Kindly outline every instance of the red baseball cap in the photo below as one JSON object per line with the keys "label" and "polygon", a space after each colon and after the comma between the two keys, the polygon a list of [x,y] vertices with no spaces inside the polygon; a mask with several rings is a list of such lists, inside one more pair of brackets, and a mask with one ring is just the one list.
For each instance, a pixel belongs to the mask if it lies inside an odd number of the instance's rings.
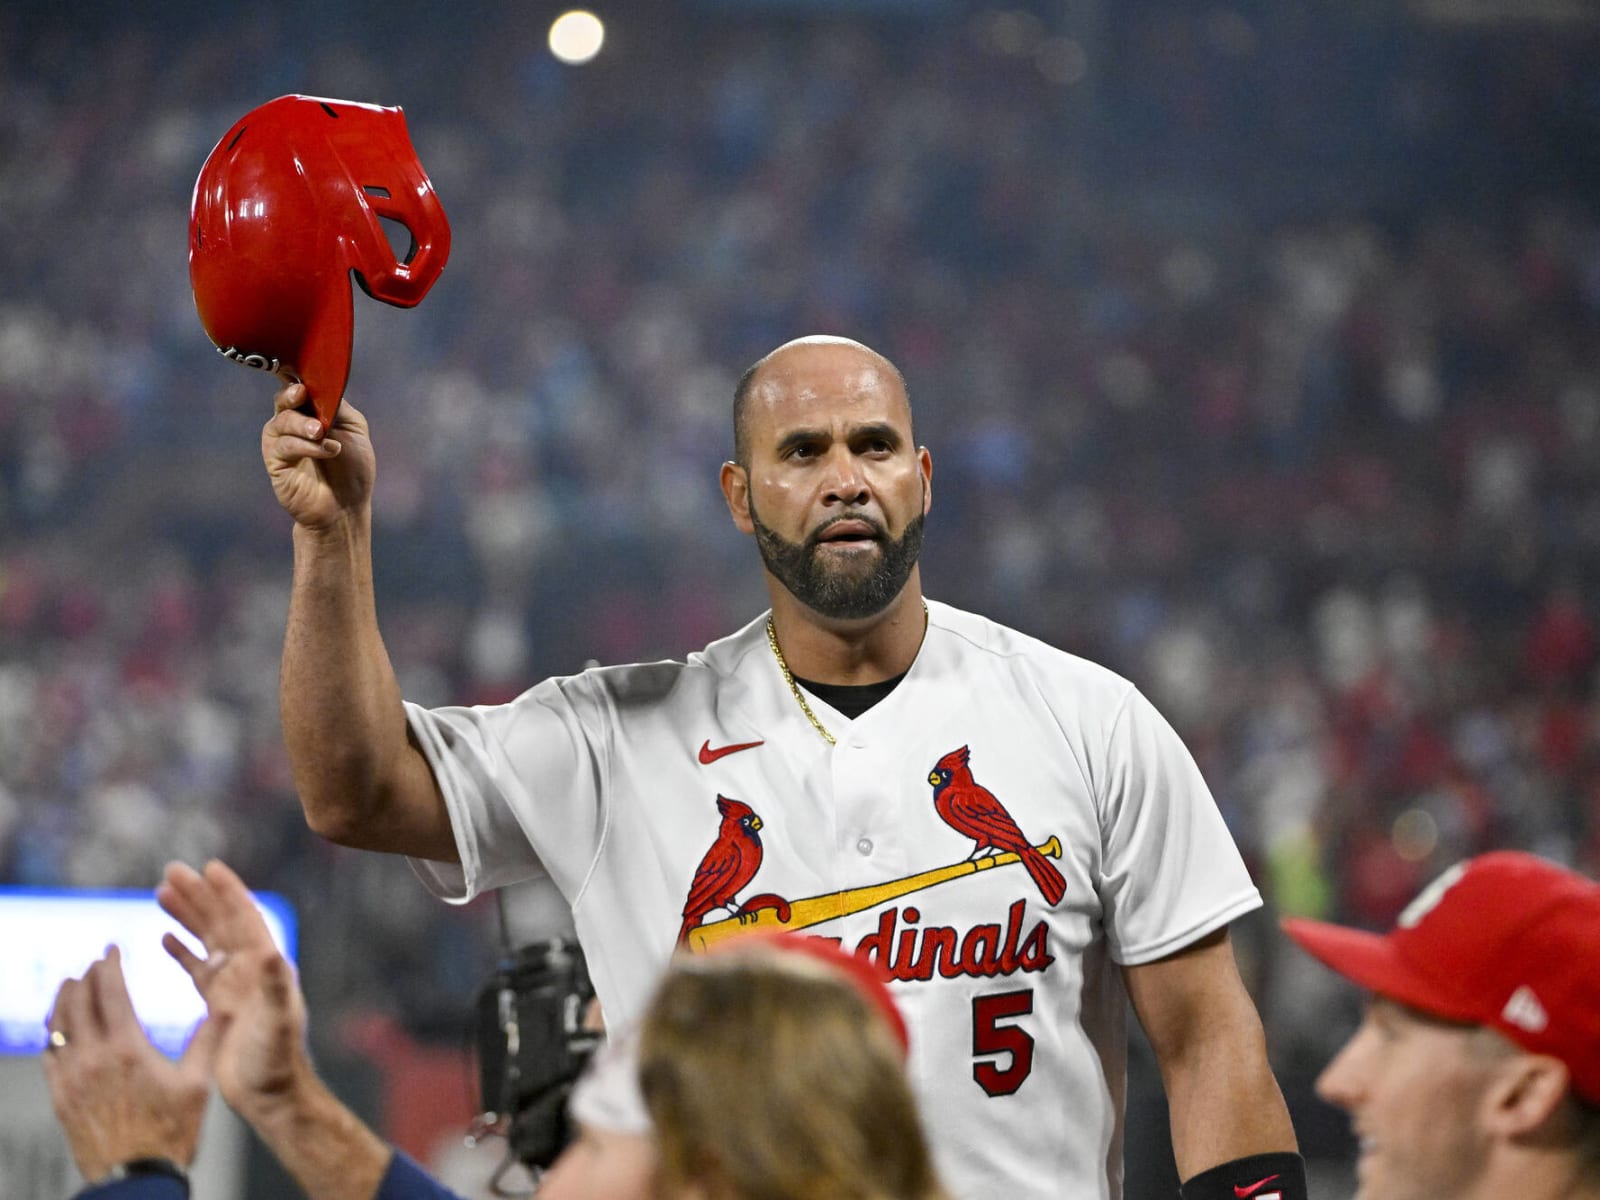
{"label": "red baseball cap", "polygon": [[[416,306],[436,281],[449,255],[450,231],[443,209],[414,149],[400,108],[289,94],[257,107],[234,124],[206,159],[196,183],[191,209],[189,263],[192,289],[203,327],[220,352],[234,361],[305,384],[324,433],[333,422],[349,375],[353,337],[352,276],[369,296],[399,307]],[[383,229],[385,218],[410,234],[410,250],[398,256]]]}
{"label": "red baseball cap", "polygon": [[1318,960],[1371,992],[1443,1019],[1492,1027],[1529,1052],[1553,1056],[1567,1065],[1576,1093],[1600,1104],[1600,884],[1532,854],[1498,850],[1455,865],[1424,889],[1401,914],[1393,931],[1383,935],[1295,917],[1281,922],[1286,933]]}

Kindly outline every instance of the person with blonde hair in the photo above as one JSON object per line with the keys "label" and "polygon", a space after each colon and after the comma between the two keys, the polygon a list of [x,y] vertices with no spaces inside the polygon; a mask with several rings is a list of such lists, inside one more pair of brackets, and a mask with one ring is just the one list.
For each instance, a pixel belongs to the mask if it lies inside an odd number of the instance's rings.
{"label": "person with blonde hair", "polygon": [[619,1034],[596,1058],[571,1099],[579,1138],[553,1167],[539,1190],[540,1200],[933,1200],[945,1200],[906,1071],[909,1043],[906,1025],[887,988],[869,964],[824,940],[783,934],[746,936],[705,957],[675,957],[639,1024]]}
{"label": "person with blonde hair", "polygon": [[712,1200],[933,1200],[941,1195],[905,1067],[908,1045],[905,1025],[884,986],[863,962],[816,939],[793,938],[738,941],[721,955],[679,959],[669,971],[642,1024],[639,1052],[639,1085],[656,1131],[662,1180],[669,1194],[700,1192]]}

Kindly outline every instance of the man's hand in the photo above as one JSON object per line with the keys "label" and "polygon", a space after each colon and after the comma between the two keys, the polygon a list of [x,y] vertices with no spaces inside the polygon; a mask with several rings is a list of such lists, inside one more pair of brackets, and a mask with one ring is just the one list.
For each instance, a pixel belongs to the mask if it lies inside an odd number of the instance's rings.
{"label": "man's hand", "polygon": [[347,401],[342,403],[327,437],[319,438],[319,421],[296,409],[308,400],[304,385],[292,383],[275,394],[275,414],[262,429],[261,453],[278,500],[302,528],[324,531],[367,505],[372,495],[376,470],[367,419]]}
{"label": "man's hand", "polygon": [[214,860],[199,873],[180,863],[169,864],[156,895],[161,906],[203,944],[203,958],[172,934],[163,939],[165,947],[190,976],[208,1005],[208,1025],[217,1028],[213,1070],[219,1090],[233,1109],[248,1122],[311,1200],[368,1200],[376,1195],[394,1157],[391,1148],[334,1097],[317,1077],[305,1049],[306,1009],[292,967],[277,949],[248,889],[231,869]]}
{"label": "man's hand", "polygon": [[211,861],[201,874],[180,863],[169,864],[156,894],[161,907],[202,942],[207,955],[200,957],[174,935],[166,935],[162,944],[190,976],[207,1005],[210,1022],[218,1028],[212,1069],[219,1091],[232,1108],[250,1121],[287,1099],[314,1074],[304,1048],[306,1021],[304,1002],[291,965],[282,957],[248,889],[234,872],[221,862]]}
{"label": "man's hand", "polygon": [[132,1008],[121,967],[119,950],[114,946],[79,979],[67,979],[58,990],[47,1024],[53,1039],[43,1058],[54,1109],[83,1178],[94,1183],[120,1164],[139,1158],[167,1158],[187,1168],[193,1162],[209,1093],[209,1072],[217,1041],[217,1029],[210,1020],[201,1024],[178,1062],[169,1061],[147,1039]]}

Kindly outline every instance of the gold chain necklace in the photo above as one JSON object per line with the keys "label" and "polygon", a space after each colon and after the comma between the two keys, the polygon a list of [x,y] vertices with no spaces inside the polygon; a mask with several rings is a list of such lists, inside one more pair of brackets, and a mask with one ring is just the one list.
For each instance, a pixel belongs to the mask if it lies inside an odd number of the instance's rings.
{"label": "gold chain necklace", "polygon": [[[836,745],[836,739],[820,721],[807,702],[788,665],[777,640],[773,617],[770,612],[765,626],[769,645],[784,679],[801,710],[815,729],[830,746]],[[926,601],[922,600],[925,633],[927,628],[929,617]]]}

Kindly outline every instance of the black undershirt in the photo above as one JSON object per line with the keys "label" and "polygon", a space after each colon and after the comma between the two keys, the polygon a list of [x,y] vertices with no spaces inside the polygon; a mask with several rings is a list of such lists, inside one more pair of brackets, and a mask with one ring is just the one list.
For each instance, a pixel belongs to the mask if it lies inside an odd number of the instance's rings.
{"label": "black undershirt", "polygon": [[857,718],[877,703],[889,695],[904,678],[907,672],[902,673],[880,682],[861,685],[836,685],[820,683],[796,677],[795,682],[852,720]]}

